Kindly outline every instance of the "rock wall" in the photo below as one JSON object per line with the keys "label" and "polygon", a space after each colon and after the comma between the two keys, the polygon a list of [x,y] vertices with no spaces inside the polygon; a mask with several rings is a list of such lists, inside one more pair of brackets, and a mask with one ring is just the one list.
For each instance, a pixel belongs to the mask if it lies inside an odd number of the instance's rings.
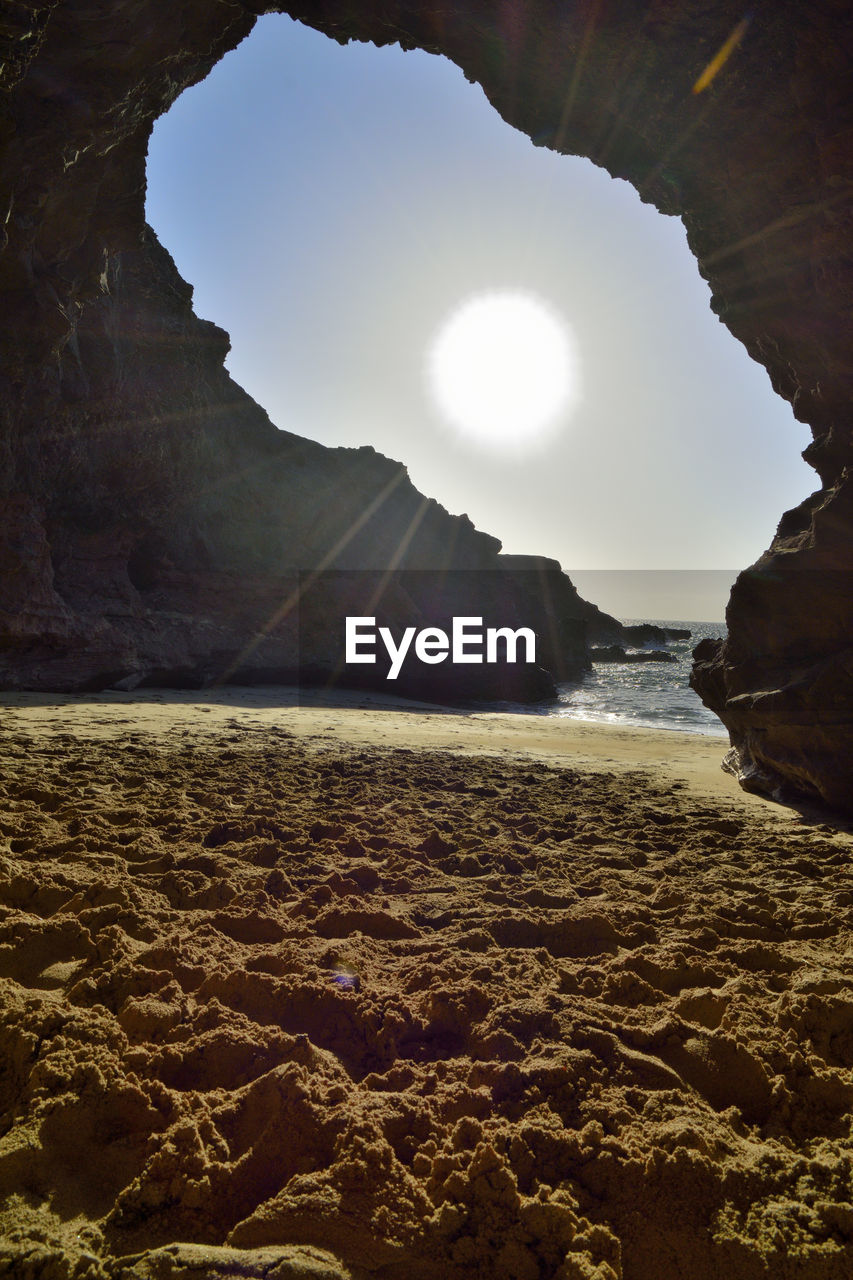
{"label": "rock wall", "polygon": [[451,545],[453,564],[463,568],[491,564],[498,547],[415,492],[397,465],[366,451],[327,451],[276,429],[222,369],[227,336],[191,315],[191,294],[143,221],[144,163],[151,122],[251,29],[255,14],[280,8],[337,38],[399,43],[445,53],[481,84],[500,115],[544,146],[589,156],[665,212],[681,214],[717,313],[814,432],[807,456],[820,478],[821,490],[782,520],[771,548],[732,591],[728,642],[697,660],[695,686],[733,732],[733,766],[750,786],[793,789],[850,808],[853,600],[845,575],[851,564],[850,480],[853,349],[849,20],[845,4],[784,1],[755,7],[743,41],[711,86],[698,96],[690,88],[744,14],[734,3],[554,3],[550,0],[432,4],[337,0],[283,4],[148,0],[18,0],[0,5],[0,307],[0,495],[6,510],[0,550],[0,682],[64,688],[166,671],[202,676],[250,659],[259,674],[287,666],[292,639],[281,611],[291,569],[306,563],[429,565]]}

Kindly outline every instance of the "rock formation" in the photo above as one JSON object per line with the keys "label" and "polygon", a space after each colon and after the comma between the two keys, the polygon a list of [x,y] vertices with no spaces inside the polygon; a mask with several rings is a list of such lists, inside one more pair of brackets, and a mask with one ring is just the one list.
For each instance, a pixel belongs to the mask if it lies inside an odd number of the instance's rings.
{"label": "rock formation", "polygon": [[226,334],[192,315],[190,290],[144,223],[145,154],[152,121],[248,33],[258,12],[284,10],[340,40],[365,39],[443,52],[480,84],[501,116],[544,146],[591,157],[666,213],[681,215],[718,314],[814,433],[806,456],[820,477],[821,490],[782,520],[770,551],[733,588],[726,643],[698,655],[694,686],[731,729],[735,768],[750,785],[792,790],[850,808],[853,594],[847,589],[851,520],[851,165],[848,16],[843,4],[786,0],[757,8],[741,45],[703,94],[690,88],[744,14],[730,2],[556,6],[548,0],[412,5],[405,0],[268,3],[148,0],[18,0],[0,7],[0,307],[0,497],[5,512],[0,543],[2,684],[67,688],[169,673],[195,679],[237,669],[272,674],[293,660],[286,606],[295,570],[305,564],[430,566],[448,554],[460,569],[494,564],[496,544],[414,492],[400,467],[367,451],[327,450],[277,430],[223,370]]}
{"label": "rock formation", "polygon": [[[538,576],[497,569],[311,572],[300,575],[298,680],[302,685],[354,687],[433,702],[468,705],[479,701],[543,702],[556,700],[555,679],[578,679],[589,666],[584,622],[579,618],[560,619],[541,592]],[[362,661],[346,657],[347,619],[361,619],[354,645]],[[419,660],[417,635],[422,631],[432,632],[432,656]],[[493,637],[495,654],[489,658],[488,630],[505,632]],[[461,620],[460,657],[456,653],[456,629]]]}
{"label": "rock formation", "polygon": [[654,662],[678,662],[677,656],[666,650],[650,649],[635,651],[627,651],[620,645],[609,645],[600,647],[594,647],[590,649],[590,658],[593,664],[632,664]]}

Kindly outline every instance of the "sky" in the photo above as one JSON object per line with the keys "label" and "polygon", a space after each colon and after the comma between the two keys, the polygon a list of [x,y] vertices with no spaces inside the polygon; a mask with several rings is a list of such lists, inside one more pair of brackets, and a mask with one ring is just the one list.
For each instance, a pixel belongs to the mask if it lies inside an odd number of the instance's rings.
{"label": "sky", "polygon": [[[370,445],[405,464],[416,487],[501,540],[505,551],[555,557],[589,597],[617,616],[715,620],[722,617],[729,583],[769,545],[780,515],[818,487],[814,472],[799,458],[810,437],[758,366],[716,318],[680,221],[643,204],[633,188],[583,159],[555,155],[508,126],[452,62],[423,52],[336,43],[280,14],[261,18],[250,36],[156,123],[149,151],[147,217],[194,291],[195,311],[231,333],[230,372],[281,427],[329,445]],[[551,320],[564,358],[544,427],[467,431],[456,409],[468,388],[436,380],[442,341],[469,304],[497,298],[533,305]],[[487,405],[511,404],[518,388],[500,385]],[[470,368],[469,349],[456,348],[456,367]],[[541,388],[551,374],[541,367],[528,370]]]}

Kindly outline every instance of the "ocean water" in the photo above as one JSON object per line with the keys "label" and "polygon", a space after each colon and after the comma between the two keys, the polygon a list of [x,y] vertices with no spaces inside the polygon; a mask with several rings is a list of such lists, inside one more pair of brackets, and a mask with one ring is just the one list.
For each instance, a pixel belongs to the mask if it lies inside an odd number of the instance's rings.
{"label": "ocean water", "polygon": [[725,635],[725,624],[649,619],[622,619],[626,622],[652,622],[659,626],[691,630],[691,639],[662,646],[678,658],[676,663],[599,664],[578,682],[559,686],[559,703],[549,708],[549,714],[589,721],[676,730],[727,737],[727,731],[721,722],[701,701],[688,684],[693,649],[704,637],[720,638]]}

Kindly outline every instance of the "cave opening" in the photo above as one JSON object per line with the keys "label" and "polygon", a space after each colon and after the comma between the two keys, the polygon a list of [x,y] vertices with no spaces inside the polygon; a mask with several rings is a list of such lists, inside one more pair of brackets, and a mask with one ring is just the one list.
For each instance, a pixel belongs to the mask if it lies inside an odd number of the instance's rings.
{"label": "cave opening", "polygon": [[[275,425],[330,445],[370,445],[405,464],[418,488],[503,540],[505,550],[557,557],[585,593],[621,616],[694,618],[701,589],[719,618],[737,567],[753,561],[770,541],[780,513],[814,488],[814,475],[798,457],[809,436],[735,338],[716,319],[679,222],[642,203],[632,188],[584,160],[548,152],[508,126],[452,63],[421,51],[341,45],[282,15],[270,15],[198,85],[186,91],[155,129],[148,160],[148,218],[195,291],[195,310],[230,330],[232,374],[270,413]],[[506,459],[449,434],[424,389],[425,352],[439,322],[464,298],[507,285],[542,297],[570,322],[580,350],[582,395],[548,446]],[[690,605],[661,605],[665,579]]]}

